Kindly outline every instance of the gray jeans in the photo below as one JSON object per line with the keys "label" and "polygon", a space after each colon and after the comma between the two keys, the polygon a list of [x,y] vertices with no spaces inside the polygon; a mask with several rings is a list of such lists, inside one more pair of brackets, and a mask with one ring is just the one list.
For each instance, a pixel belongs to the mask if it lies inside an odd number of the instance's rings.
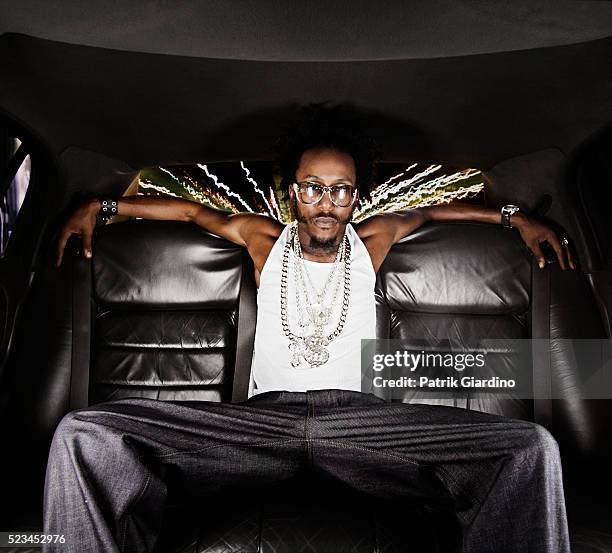
{"label": "gray jeans", "polygon": [[153,548],[162,519],[167,489],[160,467],[171,467],[173,472],[192,493],[203,497],[229,486],[258,482],[263,485],[295,476],[304,467],[315,467],[359,490],[384,498],[425,497],[453,498],[463,535],[463,551],[473,553],[570,552],[558,443],[547,430],[535,423],[452,407],[386,402],[370,394],[341,390],[319,390],[306,392],[266,392],[236,405],[213,402],[175,403],[144,399],[127,399],[99,404],[67,413],[55,431],[48,462],[44,498],[44,532],[66,535],[66,545],[46,547],[45,551],[145,552]]}

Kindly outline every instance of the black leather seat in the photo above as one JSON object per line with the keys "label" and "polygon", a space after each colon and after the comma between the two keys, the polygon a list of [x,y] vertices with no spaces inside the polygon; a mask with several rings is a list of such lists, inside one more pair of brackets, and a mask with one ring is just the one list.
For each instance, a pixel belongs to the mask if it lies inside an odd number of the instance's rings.
{"label": "black leather seat", "polygon": [[[40,524],[40,488],[49,440],[57,423],[79,396],[79,353],[91,346],[90,371],[85,374],[90,404],[125,397],[147,397],[170,401],[231,401],[239,317],[240,283],[245,252],[238,247],[187,223],[131,221],[99,228],[95,236],[90,289],[79,287],[79,273],[68,268],[43,275],[24,310],[24,320],[38,312],[38,325],[46,325],[48,333],[38,349],[28,347],[26,328],[19,334],[13,366],[26,367],[14,373],[9,383],[11,391],[5,402],[10,438],[25,444],[22,431],[36,437],[38,446],[26,446],[15,458],[14,474],[33,482],[30,499],[18,505],[24,490],[13,492],[12,527],[35,528]],[[454,551],[461,542],[454,515],[435,505],[383,502],[362,495],[320,475],[305,474],[294,481],[280,483],[262,494],[254,490],[231,490],[189,506],[171,493],[157,551],[292,553],[296,551],[329,552]],[[393,247],[377,278],[377,328],[379,337],[460,341],[465,338],[528,338],[533,330],[534,311],[531,257],[516,234],[494,226],[472,223],[429,224]],[[602,433],[608,403],[572,399],[566,376],[580,383],[580,368],[562,350],[551,357],[553,386],[563,385],[569,399],[551,401],[551,429],[560,444],[569,502],[577,501],[569,516],[585,512],[573,493],[586,485],[579,475],[605,458],[609,447]],[[547,306],[551,337],[605,337],[590,291],[578,273],[564,273],[552,266]],[[534,401],[481,399],[460,395],[435,402],[533,420]],[[80,308],[91,304],[92,321],[88,328],[72,326]],[[414,393],[402,401],[433,401]],[[596,535],[587,528],[585,535],[588,550]],[[57,302],[40,316],[40,302]],[[602,514],[604,505],[592,504],[593,513]],[[88,296],[84,302],[73,295],[75,290]],[[79,258],[75,266],[89,263]]]}

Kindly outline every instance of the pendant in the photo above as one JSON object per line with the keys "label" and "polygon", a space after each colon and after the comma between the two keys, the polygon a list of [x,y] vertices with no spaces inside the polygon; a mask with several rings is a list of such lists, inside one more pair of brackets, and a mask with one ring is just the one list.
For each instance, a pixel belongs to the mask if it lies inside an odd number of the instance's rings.
{"label": "pendant", "polygon": [[318,334],[307,336],[304,340],[306,348],[304,355],[305,360],[312,366],[310,367],[320,366],[326,363],[329,358],[329,353],[325,346],[327,346],[329,342],[325,336]]}
{"label": "pendant", "polygon": [[288,348],[291,353],[291,358],[290,362],[292,367],[296,368],[301,365],[301,359],[304,353],[304,346],[303,339],[298,339],[289,343]]}
{"label": "pendant", "polygon": [[329,352],[324,348],[317,350],[308,350],[304,356],[306,362],[310,364],[311,367],[315,367],[320,366],[324,364],[328,361],[329,357]]}
{"label": "pendant", "polygon": [[332,309],[324,307],[321,303],[315,303],[307,307],[310,318],[312,322],[315,326],[324,326],[328,323]]}
{"label": "pendant", "polygon": [[328,338],[316,332],[315,334],[294,340],[288,346],[291,356],[290,363],[293,368],[299,368],[303,359],[310,367],[309,368],[320,366],[324,364],[328,361],[330,355],[326,347],[329,343]]}

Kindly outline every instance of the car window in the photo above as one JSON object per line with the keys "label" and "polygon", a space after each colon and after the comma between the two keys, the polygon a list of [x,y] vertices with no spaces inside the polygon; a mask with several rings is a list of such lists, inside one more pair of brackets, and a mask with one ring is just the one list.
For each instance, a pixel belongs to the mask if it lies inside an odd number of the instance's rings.
{"label": "car window", "polygon": [[18,138],[8,137],[4,142],[1,172],[2,176],[1,185],[2,200],[0,206],[0,256],[4,256],[20,210],[27,192],[30,181],[31,167],[31,157],[27,152],[25,146]]}
{"label": "car window", "polygon": [[[172,196],[184,198],[232,212],[247,211],[266,214],[285,223],[290,222],[290,213],[287,195],[281,186],[281,180],[271,162],[241,162],[185,165],[166,167],[153,167],[142,170],[136,187],[131,186],[127,194]],[[436,164],[413,163],[409,164],[384,163],[377,166],[377,183],[371,192],[371,200],[360,204],[354,215],[355,221],[377,213],[458,200],[483,204],[483,177],[479,170],[471,168],[459,168]]]}

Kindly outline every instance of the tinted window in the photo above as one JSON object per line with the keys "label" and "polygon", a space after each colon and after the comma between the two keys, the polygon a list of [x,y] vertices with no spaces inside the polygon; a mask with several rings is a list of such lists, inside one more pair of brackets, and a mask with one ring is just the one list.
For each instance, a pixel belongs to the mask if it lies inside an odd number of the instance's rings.
{"label": "tinted window", "polygon": [[8,243],[14,228],[15,222],[24,200],[30,182],[31,164],[31,159],[20,140],[16,138],[9,138],[5,146],[5,150],[2,185],[4,193],[0,207],[0,255],[4,255]]}

